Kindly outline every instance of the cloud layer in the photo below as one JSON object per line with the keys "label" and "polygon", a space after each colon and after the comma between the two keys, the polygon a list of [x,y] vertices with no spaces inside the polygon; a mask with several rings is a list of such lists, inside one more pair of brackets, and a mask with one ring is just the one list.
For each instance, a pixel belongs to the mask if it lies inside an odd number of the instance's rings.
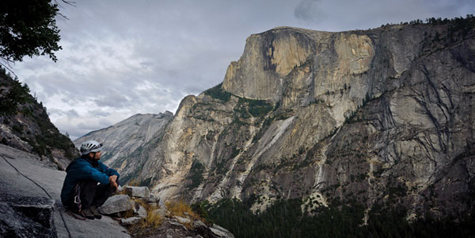
{"label": "cloud layer", "polygon": [[450,1],[446,0],[431,1],[425,0],[365,0],[355,1],[305,0],[293,1],[289,0],[233,1],[211,0],[192,1],[188,0],[134,1],[117,0],[103,1],[81,0],[73,6],[65,5],[60,10],[69,20],[58,17],[57,22],[61,30],[63,50],[57,53],[58,62],[54,63],[45,57],[26,58],[12,67],[20,80],[26,82],[47,108],[51,119],[59,129],[75,138],[90,131],[106,127],[137,113],[156,113],[168,110],[174,112],[182,98],[188,94],[197,94],[221,82],[230,62],[239,58],[244,48],[245,40],[250,34],[262,32],[278,26],[293,26],[317,30],[334,31],[372,28],[383,24],[432,17],[445,17],[464,16],[475,12],[475,5],[469,0]]}

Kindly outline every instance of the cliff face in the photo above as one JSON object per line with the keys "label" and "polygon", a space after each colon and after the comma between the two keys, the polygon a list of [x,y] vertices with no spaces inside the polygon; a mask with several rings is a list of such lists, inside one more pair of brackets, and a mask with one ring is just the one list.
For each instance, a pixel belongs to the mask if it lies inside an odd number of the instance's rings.
{"label": "cliff face", "polygon": [[107,128],[91,132],[79,138],[74,141],[76,147],[80,147],[81,143],[90,140],[96,140],[103,143],[104,145],[101,161],[108,165],[117,169],[121,175],[120,179],[122,183],[127,182],[135,177],[138,170],[142,168],[144,161],[147,157],[141,156],[143,150],[151,144],[156,144],[159,139],[163,136],[163,131],[166,125],[170,122],[173,117],[172,113],[168,111],[164,113],[154,114],[137,114],[114,125]]}
{"label": "cliff face", "polygon": [[0,70],[0,143],[28,152],[38,155],[42,160],[47,161],[53,166],[63,171],[71,160],[78,155],[78,152],[69,138],[61,133],[50,121],[46,111],[42,104],[37,102],[35,98],[30,95],[28,87],[11,78],[2,67]]}
{"label": "cliff face", "polygon": [[303,198],[308,209],[338,201],[355,201],[368,207],[401,205],[409,210],[408,216],[412,218],[419,214],[450,215],[473,209],[473,197],[475,186],[474,133],[475,53],[475,35],[473,18],[462,22],[434,25],[395,25],[372,30],[331,33],[284,27],[248,37],[242,58],[230,64],[223,83],[198,95],[184,98],[173,120],[166,126],[164,134],[141,154],[146,160],[137,178],[144,184],[152,186],[155,193],[162,197],[179,197],[194,201],[205,199],[213,201],[228,197],[252,201],[254,211],[263,209],[277,199]]}

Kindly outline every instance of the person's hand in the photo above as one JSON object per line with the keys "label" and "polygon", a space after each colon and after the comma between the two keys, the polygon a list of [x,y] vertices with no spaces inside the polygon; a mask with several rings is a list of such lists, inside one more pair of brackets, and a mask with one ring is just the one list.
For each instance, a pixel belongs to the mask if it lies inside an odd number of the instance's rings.
{"label": "person's hand", "polygon": [[118,189],[117,179],[117,175],[113,175],[109,177],[109,180],[112,187],[115,187],[115,189]]}

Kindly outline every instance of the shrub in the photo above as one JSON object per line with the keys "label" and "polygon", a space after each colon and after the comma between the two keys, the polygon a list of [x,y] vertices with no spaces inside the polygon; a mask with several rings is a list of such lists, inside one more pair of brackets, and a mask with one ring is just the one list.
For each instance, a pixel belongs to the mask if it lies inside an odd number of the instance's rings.
{"label": "shrub", "polygon": [[191,180],[191,185],[190,183],[187,187],[188,189],[192,189],[198,187],[201,183],[203,179],[203,173],[205,168],[204,165],[197,160],[194,160],[192,164],[191,168],[187,177],[187,179]]}
{"label": "shrub", "polygon": [[181,200],[177,201],[167,201],[165,204],[168,210],[172,216],[177,216],[184,217],[188,216],[195,219],[200,219],[199,215],[196,214],[192,209],[190,205]]}
{"label": "shrub", "polygon": [[145,208],[147,212],[147,216],[146,218],[141,220],[139,223],[131,225],[132,226],[128,227],[129,231],[136,237],[142,237],[152,235],[154,231],[154,229],[158,228],[162,223],[164,219],[164,218],[157,213],[153,211],[157,209],[157,206],[151,205],[147,203],[140,199],[134,199],[135,203],[136,202]]}
{"label": "shrub", "polygon": [[209,96],[216,99],[226,102],[229,101],[230,97],[231,97],[231,93],[227,92],[222,89],[222,84],[220,84],[216,86],[205,91],[204,93]]}

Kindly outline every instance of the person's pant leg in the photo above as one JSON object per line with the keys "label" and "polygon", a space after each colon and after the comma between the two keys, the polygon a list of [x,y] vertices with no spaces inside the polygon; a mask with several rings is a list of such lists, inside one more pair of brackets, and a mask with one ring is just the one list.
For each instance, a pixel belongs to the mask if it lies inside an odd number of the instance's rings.
{"label": "person's pant leg", "polygon": [[96,195],[97,188],[98,186],[96,181],[90,180],[86,180],[78,183],[80,190],[81,208],[82,210],[90,208],[91,205],[93,205],[94,199]]}
{"label": "person's pant leg", "polygon": [[97,186],[95,196],[92,205],[98,207],[99,207],[104,204],[104,203],[109,197],[115,193],[116,189],[115,187],[110,186],[110,184],[101,184]]}

